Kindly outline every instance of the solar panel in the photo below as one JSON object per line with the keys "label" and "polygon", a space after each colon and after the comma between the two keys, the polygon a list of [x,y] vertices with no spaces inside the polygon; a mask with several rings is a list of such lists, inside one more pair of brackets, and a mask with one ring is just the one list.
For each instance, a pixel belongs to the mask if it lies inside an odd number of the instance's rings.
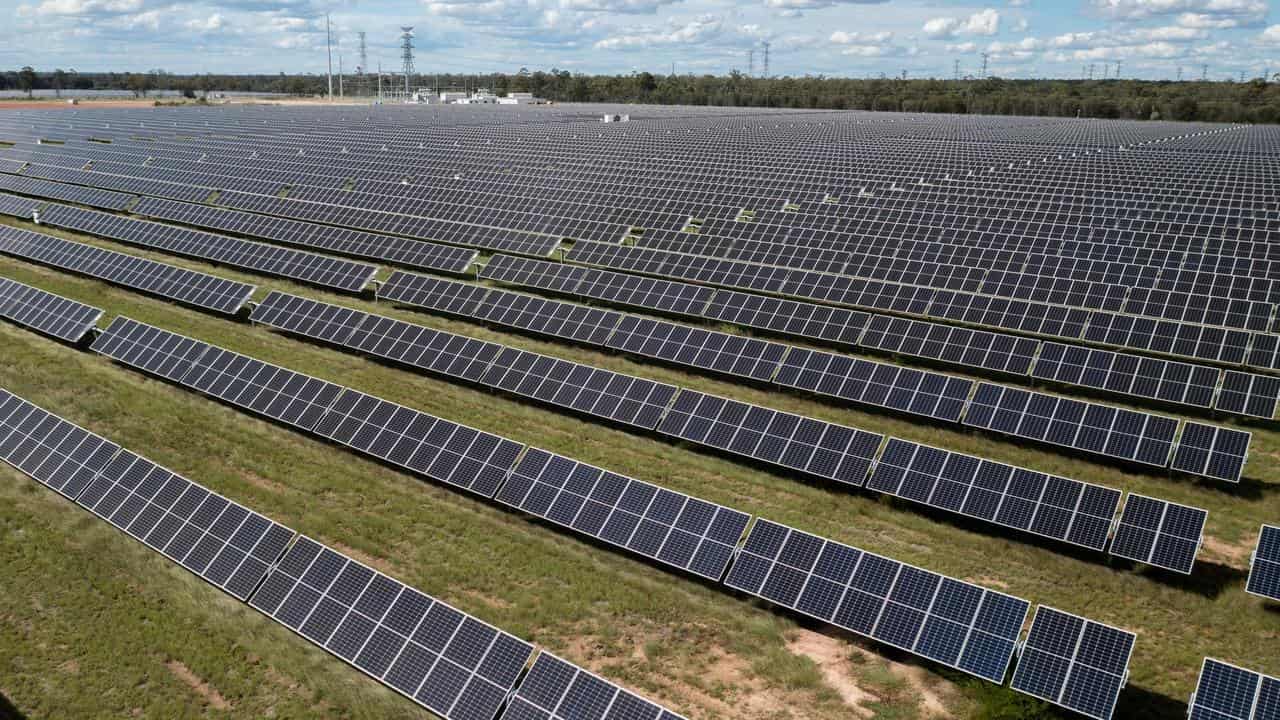
{"label": "solar panel", "polygon": [[376,266],[215,234],[79,208],[54,205],[42,211],[41,221],[49,225],[88,233],[127,243],[215,262],[349,292],[359,292],[371,281],[378,270]]}
{"label": "solar panel", "polygon": [[683,388],[658,427],[658,432],[774,465],[850,485],[861,486],[884,436],[874,433],[689,390]]}
{"label": "solar panel", "polygon": [[1131,493],[1127,497],[1110,550],[1110,554],[1190,575],[1202,539],[1208,511]]}
{"label": "solar panel", "polygon": [[435,244],[406,238],[365,232],[345,227],[335,227],[292,220],[281,217],[266,217],[257,214],[156,198],[143,198],[130,211],[135,214],[296,245],[311,247],[351,256],[387,261],[402,265],[450,273],[465,273],[479,253],[475,250]]}
{"label": "solar panel", "polygon": [[188,373],[196,361],[212,348],[208,344],[135,321],[124,316],[117,316],[104,333],[97,337],[91,346],[91,350],[146,372],[174,382],[180,382]]}
{"label": "solar panel", "polygon": [[481,379],[483,384],[566,408],[650,430],[654,429],[678,390],[675,386],[508,347],[502,349]]}
{"label": "solar panel", "polygon": [[343,390],[341,386],[299,373],[215,346],[211,346],[193,364],[180,383],[185,386],[279,422],[307,430],[314,428],[326,410]]}
{"label": "solar panel", "polygon": [[1242,668],[1206,656],[1203,661],[1196,689],[1190,699],[1189,720],[1272,720],[1280,716],[1280,679]]}
{"label": "solar panel", "polygon": [[973,380],[814,350],[793,347],[788,351],[774,379],[775,384],[802,389],[819,394],[950,422],[959,422],[967,400],[974,385]]}
{"label": "solar panel", "polygon": [[313,429],[316,434],[393,464],[403,467],[432,479],[491,498],[515,463],[524,446],[508,439],[461,425],[369,395],[347,389],[335,400]]}
{"label": "solar panel", "polygon": [[271,291],[266,298],[256,305],[250,315],[250,321],[268,325],[289,332],[341,346],[369,315],[363,312],[284,293],[279,291]]}
{"label": "solar panel", "polygon": [[705,318],[802,338],[837,343],[851,347],[856,346],[868,322],[874,316],[858,311],[720,289],[714,293],[702,314]]}
{"label": "solar panel", "polygon": [[753,525],[726,578],[724,584],[788,608],[998,684],[1002,684],[1029,606],[1027,601],[941,575],[759,518]]}
{"label": "solar panel", "polygon": [[928,322],[878,315],[873,315],[859,341],[859,345],[892,353],[926,358],[971,367],[979,367],[995,371],[1024,375],[1030,370],[1039,342],[1031,339]]}
{"label": "solar panel", "polygon": [[0,458],[30,477],[73,501],[120,450],[119,446],[0,388]]}
{"label": "solar panel", "polygon": [[334,655],[448,720],[493,720],[532,655],[532,645],[302,535],[293,544],[250,600],[250,605]]}
{"label": "solar panel", "polygon": [[100,279],[123,286],[225,314],[235,314],[254,292],[255,286],[215,276],[22,229],[0,226],[0,252]]}
{"label": "solar panel", "polygon": [[767,381],[772,379],[788,349],[786,345],[647,318],[629,315],[623,317],[608,341],[608,347],[646,356],[744,378]]}
{"label": "solar panel", "polygon": [[1262,418],[1269,420],[1275,415],[1276,406],[1280,398],[1280,378],[1231,370],[1225,370],[1223,378],[1223,384],[1215,405],[1216,409],[1226,412]]}
{"label": "solar panel", "polygon": [[474,309],[471,317],[536,333],[550,335],[592,345],[603,346],[623,317],[622,313],[500,290],[494,290],[485,295]]}
{"label": "solar panel", "polygon": [[1111,719],[1120,692],[1127,680],[1128,666],[1136,636],[1130,632],[1040,605],[1035,614],[1030,631],[1020,654],[1011,685],[1013,689],[1099,720]]}
{"label": "solar panel", "polygon": [[26,219],[31,219],[33,215],[33,211],[43,205],[42,201],[17,196],[4,193],[0,193],[0,214]]}
{"label": "solar panel", "polygon": [[1171,463],[1172,469],[1231,482],[1239,482],[1247,456],[1252,433],[1191,421],[1186,421]]}
{"label": "solar panel", "polygon": [[292,530],[175,473],[129,451],[122,451],[103,469],[77,498],[77,503],[236,598],[246,601],[294,536]]}
{"label": "solar panel", "polygon": [[1260,531],[1258,543],[1252,557],[1251,567],[1246,586],[1247,592],[1274,600],[1280,601],[1280,526],[1263,525]]}
{"label": "solar panel", "polygon": [[1042,345],[1032,373],[1036,378],[1155,400],[1207,408],[1211,406],[1220,371],[1216,368],[1049,342]]}
{"label": "solar panel", "polygon": [[750,518],[747,514],[691,496],[617,474],[541,449],[530,447],[494,499],[573,530],[719,582]]}
{"label": "solar panel", "polygon": [[1104,549],[1121,495],[1119,490],[1082,482],[894,438],[890,438],[866,485],[868,489],[990,522],[1100,551]]}
{"label": "solar panel", "polygon": [[63,184],[30,177],[10,175],[0,175],[0,189],[46,198],[117,211],[123,210],[135,199],[133,195],[92,188]]}
{"label": "solar panel", "polygon": [[963,423],[970,426],[1072,448],[1109,457],[1162,467],[1167,463],[1179,421],[1170,418],[983,382],[979,386],[968,407]]}
{"label": "solar panel", "polygon": [[69,343],[77,342],[96,325],[103,313],[101,309],[80,303],[7,278],[0,278],[0,315],[15,323]]}
{"label": "solar panel", "polygon": [[538,654],[530,672],[524,677],[502,716],[502,720],[639,720],[685,720],[682,716],[665,709],[544,650]]}
{"label": "solar panel", "polygon": [[389,300],[466,317],[473,315],[481,300],[491,292],[490,288],[399,271],[395,271],[377,290],[378,300]]}

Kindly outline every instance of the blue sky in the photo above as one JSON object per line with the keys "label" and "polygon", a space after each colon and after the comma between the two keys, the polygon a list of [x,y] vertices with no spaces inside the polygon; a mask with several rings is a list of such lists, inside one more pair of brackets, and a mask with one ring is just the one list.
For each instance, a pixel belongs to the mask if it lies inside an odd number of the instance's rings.
{"label": "blue sky", "polygon": [[723,73],[748,70],[748,51],[768,40],[772,75],[820,74],[862,77],[907,73],[911,77],[951,77],[959,60],[961,74],[978,74],[984,52],[989,53],[989,72],[1006,77],[1080,77],[1092,63],[1095,77],[1112,76],[1119,61],[1122,76],[1149,78],[1200,77],[1206,64],[1210,79],[1280,73],[1280,16],[1266,0],[1009,0],[987,3],[904,0],[527,0],[231,0],[227,2],[172,2],[164,0],[0,0],[7,22],[0,29],[0,66],[130,71],[160,68],[175,72],[325,72],[324,12],[329,11],[346,70],[356,66],[357,31],[367,32],[370,67],[399,68],[398,25],[416,26],[417,70],[485,73],[557,67],[577,72],[666,72]]}

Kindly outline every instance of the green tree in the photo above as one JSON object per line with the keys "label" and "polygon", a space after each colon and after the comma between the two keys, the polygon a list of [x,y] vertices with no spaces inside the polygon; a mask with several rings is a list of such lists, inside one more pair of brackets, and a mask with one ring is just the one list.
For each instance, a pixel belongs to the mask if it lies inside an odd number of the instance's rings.
{"label": "green tree", "polygon": [[19,89],[25,92],[29,98],[31,98],[37,81],[37,77],[34,69],[30,66],[25,66],[18,72],[18,83]]}
{"label": "green tree", "polygon": [[52,81],[52,84],[55,91],[55,95],[60,98],[61,94],[61,90],[65,87],[67,76],[65,72],[60,68],[55,70]]}

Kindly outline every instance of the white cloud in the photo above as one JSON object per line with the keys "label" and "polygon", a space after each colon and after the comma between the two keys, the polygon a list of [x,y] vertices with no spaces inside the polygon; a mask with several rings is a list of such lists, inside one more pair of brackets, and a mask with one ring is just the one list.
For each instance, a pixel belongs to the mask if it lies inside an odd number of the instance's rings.
{"label": "white cloud", "polygon": [[1280,44],[1280,25],[1271,25],[1264,30],[1259,36],[1262,41],[1269,44]]}
{"label": "white cloud", "polygon": [[783,14],[793,17],[798,15],[800,11],[828,8],[844,4],[852,4],[865,5],[885,3],[889,0],[765,0],[765,6],[772,9],[779,10]]}
{"label": "white cloud", "polygon": [[1233,19],[1240,24],[1255,24],[1264,20],[1268,12],[1268,4],[1263,0],[1092,0],[1094,7],[1108,17],[1124,20],[1141,20],[1159,16],[1182,14],[1203,15],[1218,19]]}
{"label": "white cloud", "polygon": [[221,13],[215,13],[204,19],[197,18],[189,20],[184,23],[184,27],[188,30],[199,33],[208,32],[213,32],[222,29],[225,23],[224,18]]}
{"label": "white cloud", "polygon": [[685,45],[703,42],[719,34],[722,28],[721,19],[711,15],[705,15],[683,24],[662,29],[607,37],[596,42],[593,47],[604,50],[637,49],[659,46]]}
{"label": "white cloud", "polygon": [[18,14],[28,16],[80,16],[98,14],[120,14],[137,12],[143,8],[143,0],[45,0],[38,5],[33,6],[24,4],[18,7]]}
{"label": "white cloud", "polygon": [[832,33],[829,39],[832,43],[845,45],[869,43],[882,43],[891,39],[894,33],[886,31],[884,32],[866,34],[858,32],[837,31]]}
{"label": "white cloud", "polygon": [[999,30],[1000,15],[995,9],[987,8],[965,18],[947,17],[932,18],[924,23],[923,30],[926,35],[932,37],[953,37],[959,35],[979,35],[988,36],[995,35]]}

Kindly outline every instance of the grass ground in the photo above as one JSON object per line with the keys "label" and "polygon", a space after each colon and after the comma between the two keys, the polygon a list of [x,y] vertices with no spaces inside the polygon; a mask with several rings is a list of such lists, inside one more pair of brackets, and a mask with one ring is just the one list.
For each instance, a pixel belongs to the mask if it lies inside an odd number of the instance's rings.
{"label": "grass ground", "polygon": [[[0,325],[0,385],[308,534],[350,551],[388,573],[696,718],[781,718],[1055,717],[1040,705],[877,645],[822,628],[440,488],[10,325]],[[505,332],[78,237],[83,240],[259,284],[279,289],[617,370],[1209,509],[1206,543],[1194,576],[1186,579],[949,518],[889,499],[828,489],[516,400],[387,366],[88,280],[2,257],[0,274],[125,315],[488,430],[935,570],[1138,632],[1130,682],[1117,717],[1180,717],[1204,655],[1280,675],[1280,612],[1241,590],[1259,524],[1280,520],[1280,432],[1257,428],[1242,489],[1132,472],[988,436],[930,426]],[[30,717],[140,714],[156,717],[407,717],[421,714],[409,703],[7,468],[0,470],[0,552],[15,592],[0,597],[0,670],[0,695]]]}

